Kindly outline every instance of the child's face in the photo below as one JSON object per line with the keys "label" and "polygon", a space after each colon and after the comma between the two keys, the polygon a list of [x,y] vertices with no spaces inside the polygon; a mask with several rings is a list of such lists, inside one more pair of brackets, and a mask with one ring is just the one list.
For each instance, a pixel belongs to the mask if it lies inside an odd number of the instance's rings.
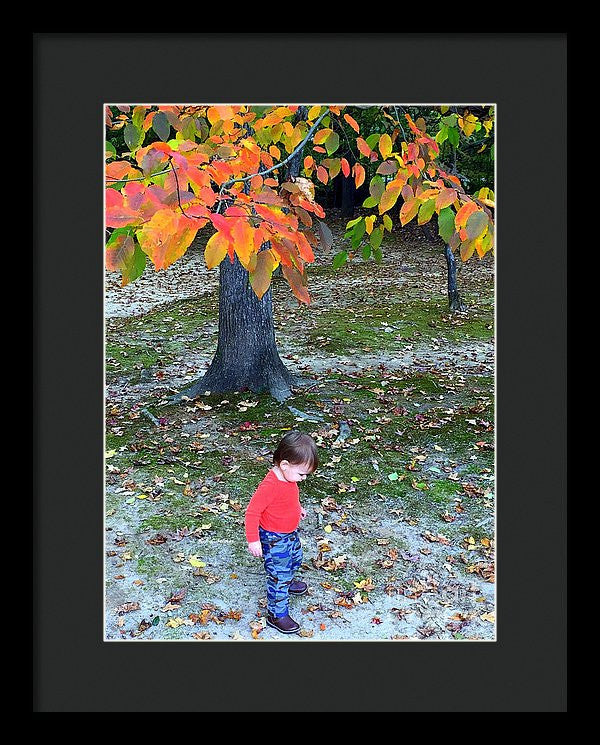
{"label": "child's face", "polygon": [[295,482],[304,481],[309,474],[312,473],[312,469],[311,465],[306,463],[302,464],[293,464],[286,460],[284,460],[279,463],[279,468],[287,482]]}

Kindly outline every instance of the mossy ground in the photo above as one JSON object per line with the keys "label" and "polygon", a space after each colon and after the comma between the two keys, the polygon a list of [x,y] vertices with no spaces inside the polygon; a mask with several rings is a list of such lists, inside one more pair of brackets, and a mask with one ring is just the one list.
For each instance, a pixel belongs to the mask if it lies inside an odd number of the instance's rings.
{"label": "mossy ground", "polygon": [[[175,301],[137,317],[108,320],[106,329],[107,379],[108,389],[106,421],[107,638],[137,638],[136,623],[158,617],[157,624],[139,632],[139,638],[189,639],[203,628],[174,620],[207,604],[229,611],[235,601],[248,605],[241,618],[211,625],[211,638],[247,638],[256,614],[252,609],[264,588],[260,565],[247,553],[243,531],[244,506],[271,464],[271,453],[284,432],[294,428],[310,433],[318,443],[321,462],[318,472],[302,484],[302,501],[310,512],[304,526],[306,574],[322,593],[319,604],[328,609],[327,629],[319,638],[367,638],[423,637],[422,627],[397,618],[399,605],[416,606],[423,600],[410,594],[424,572],[436,577],[437,597],[478,583],[478,607],[466,590],[461,612],[467,620],[458,638],[489,638],[491,623],[476,619],[493,608],[493,587],[481,573],[493,564],[494,512],[494,371],[489,359],[493,338],[493,273],[484,265],[463,273],[467,313],[450,314],[443,291],[443,263],[432,273],[429,263],[438,249],[405,250],[390,267],[355,263],[335,275],[328,265],[312,269],[313,307],[297,307],[280,281],[273,284],[275,319],[281,358],[307,377],[309,386],[294,389],[292,397],[280,404],[268,395],[239,392],[206,396],[176,405],[167,403],[170,378],[198,358],[207,359],[216,346],[216,292],[191,300]],[[381,623],[357,627],[343,618],[345,612],[357,618],[374,602],[384,608]],[[416,349],[430,354],[423,364],[408,367],[394,364],[403,353]],[[165,610],[169,595],[182,585],[189,590],[181,609]],[[365,599],[351,610],[333,601],[358,588]],[[338,554],[347,556],[341,568],[327,571],[313,562]],[[115,615],[113,608],[136,599],[141,603],[138,613]],[[465,349],[487,349],[488,358],[467,365]],[[336,369],[335,354],[353,358],[355,371]],[[435,625],[435,638],[457,638],[455,628]],[[338,509],[330,512],[322,506],[325,498],[333,498]],[[370,578],[378,589],[361,590],[360,583]],[[330,540],[331,552],[319,553],[321,540]],[[385,558],[391,548],[410,559]],[[320,620],[319,612],[307,610],[306,620]],[[381,365],[363,361],[371,353],[379,357]],[[349,434],[341,440],[341,422],[348,424]],[[401,281],[389,282],[395,266]],[[467,605],[482,612],[467,614]],[[393,585],[398,594],[382,592]]]}

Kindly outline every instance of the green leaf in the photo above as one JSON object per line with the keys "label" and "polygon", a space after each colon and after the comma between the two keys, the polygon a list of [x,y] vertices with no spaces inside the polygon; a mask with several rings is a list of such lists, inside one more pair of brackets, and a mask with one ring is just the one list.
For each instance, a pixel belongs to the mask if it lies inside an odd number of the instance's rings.
{"label": "green leaf", "polygon": [[144,272],[146,266],[147,256],[142,250],[139,244],[135,241],[133,255],[127,260],[125,268],[122,270],[123,282],[128,283],[134,281]]}
{"label": "green leaf", "polygon": [[334,270],[339,268],[346,263],[348,257],[347,252],[344,250],[337,253],[334,258],[332,263]]}
{"label": "green leaf", "polygon": [[436,137],[436,141],[440,144],[442,144],[447,138],[448,140],[448,127],[444,125],[442,125]]}
{"label": "green leaf", "polygon": [[271,133],[269,127],[264,127],[266,128],[259,129],[255,134],[256,139],[259,144],[263,146],[266,146],[272,143]]}
{"label": "green leaf", "polygon": [[359,222],[363,219],[362,217],[358,217],[358,218],[348,222],[346,226],[346,230],[348,230]]}
{"label": "green leaf", "polygon": [[451,207],[446,207],[439,212],[438,219],[438,231],[440,236],[445,243],[449,242],[450,239],[454,233],[455,229],[455,221],[454,223],[455,213]]}
{"label": "green leaf", "polygon": [[196,127],[195,117],[188,117],[185,121],[182,131],[183,138],[188,140],[195,141]]}
{"label": "green leaf", "polygon": [[364,200],[362,207],[369,208],[375,207],[378,203],[379,200],[372,196],[371,196]]}
{"label": "green leaf", "polygon": [[455,127],[457,123],[457,118],[458,118],[456,114],[452,114],[441,118],[442,123],[448,128]]}
{"label": "green leaf", "polygon": [[435,210],[435,205],[436,199],[432,198],[424,202],[419,209],[418,216],[418,224],[421,225],[427,223],[430,219]]}
{"label": "green leaf", "polygon": [[353,248],[357,248],[360,244],[363,236],[366,230],[366,225],[365,221],[362,216],[355,225],[352,231],[349,232],[348,236],[351,240]]}
{"label": "green leaf", "polygon": [[384,227],[380,226],[374,230],[370,237],[370,243],[374,250],[379,249],[383,239],[383,228]]}
{"label": "green leaf", "polygon": [[388,479],[392,481],[398,480],[398,473],[396,472],[392,472],[394,473],[388,474]]}
{"label": "green leaf", "polygon": [[154,115],[152,122],[152,128],[158,137],[164,142],[168,140],[170,133],[170,124],[164,112],[159,112]]}
{"label": "green leaf", "polygon": [[146,113],[146,106],[138,106],[134,108],[132,118],[132,122],[137,128],[141,129]]}
{"label": "green leaf", "polygon": [[130,123],[125,126],[124,133],[124,138],[125,142],[132,152],[138,149],[141,145],[144,139],[144,132],[134,125]]}
{"label": "green leaf", "polygon": [[362,249],[362,258],[367,261],[370,257],[371,253],[371,246],[370,244],[366,244]]}
{"label": "green leaf", "polygon": [[152,620],[152,626],[156,626],[158,625],[160,621],[160,617],[159,616],[155,616]]}
{"label": "green leaf", "polygon": [[339,136],[336,132],[332,132],[325,142],[324,144],[327,151],[328,155],[331,155],[338,149],[340,140],[339,141]]}
{"label": "green leaf", "polygon": [[123,227],[114,229],[106,243],[106,249],[110,248],[111,246],[116,240],[120,235],[129,235],[133,234],[134,226],[130,225]]}
{"label": "green leaf", "polygon": [[382,252],[380,248],[378,248],[373,250],[373,257],[376,262],[377,263],[381,263],[382,259]]}
{"label": "green leaf", "polygon": [[378,143],[381,135],[376,133],[375,133],[366,138],[366,141],[369,146],[372,150],[374,150]]}
{"label": "green leaf", "polygon": [[358,236],[354,235],[351,239],[351,244],[353,249],[357,249],[360,245],[362,241],[362,236]]}
{"label": "green leaf", "polygon": [[105,145],[105,149],[107,153],[110,153],[110,156],[107,157],[116,157],[116,150],[114,146],[110,141],[106,141]]}
{"label": "green leaf", "polygon": [[448,139],[451,144],[455,147],[457,147],[459,142],[459,136],[460,136],[458,128],[448,128]]}

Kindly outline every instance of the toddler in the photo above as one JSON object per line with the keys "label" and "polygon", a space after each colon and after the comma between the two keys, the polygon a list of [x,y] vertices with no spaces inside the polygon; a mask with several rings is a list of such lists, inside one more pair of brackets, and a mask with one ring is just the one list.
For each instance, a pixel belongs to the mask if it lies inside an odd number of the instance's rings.
{"label": "toddler", "polygon": [[285,634],[296,633],[301,626],[289,616],[289,595],[304,595],[307,591],[307,584],[293,578],[302,562],[302,550],[297,528],[300,520],[306,516],[306,510],[300,505],[298,483],[318,468],[318,458],[316,444],[310,436],[297,431],[291,431],[280,441],[273,455],[273,467],[258,486],[248,505],[245,515],[245,531],[250,553],[254,556],[263,557],[267,580],[267,624]]}

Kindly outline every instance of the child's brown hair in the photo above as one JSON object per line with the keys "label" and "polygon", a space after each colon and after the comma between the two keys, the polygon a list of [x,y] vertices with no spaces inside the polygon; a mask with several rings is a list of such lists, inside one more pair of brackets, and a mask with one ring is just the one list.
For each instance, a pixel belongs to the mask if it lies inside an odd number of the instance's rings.
{"label": "child's brown hair", "polygon": [[319,462],[316,444],[310,436],[297,431],[291,431],[284,436],[278,445],[273,455],[273,461],[277,466],[281,461],[286,460],[295,465],[307,463],[311,468],[311,472],[317,469]]}

